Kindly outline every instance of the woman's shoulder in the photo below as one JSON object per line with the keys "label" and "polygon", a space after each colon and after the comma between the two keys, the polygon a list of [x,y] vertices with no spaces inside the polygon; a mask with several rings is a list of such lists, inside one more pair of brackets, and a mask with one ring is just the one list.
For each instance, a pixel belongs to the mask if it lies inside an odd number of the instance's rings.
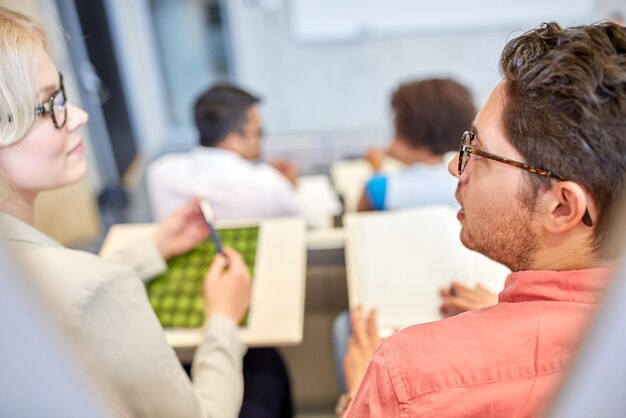
{"label": "woman's shoulder", "polygon": [[134,286],[142,284],[134,271],[124,266],[107,261],[96,255],[83,251],[70,249],[60,246],[29,244],[18,245],[19,249],[16,253],[17,259],[27,277],[46,299],[53,301],[63,310],[69,310],[86,303],[103,289],[116,287],[120,281],[125,282]]}
{"label": "woman's shoulder", "polygon": [[49,245],[33,243],[29,245],[28,243],[16,243],[8,245],[13,249],[17,249],[16,253],[18,260],[23,261],[28,269],[51,273],[59,270],[67,272],[76,272],[82,274],[94,274],[111,269],[116,270],[124,267],[105,260],[99,256],[86,251],[72,249],[59,245]]}

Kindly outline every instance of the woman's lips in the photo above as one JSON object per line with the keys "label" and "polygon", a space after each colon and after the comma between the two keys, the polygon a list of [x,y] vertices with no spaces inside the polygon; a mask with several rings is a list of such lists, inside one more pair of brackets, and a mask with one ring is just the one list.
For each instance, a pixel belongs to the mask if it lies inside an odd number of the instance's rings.
{"label": "woman's lips", "polygon": [[76,146],[69,151],[68,154],[69,155],[80,153],[81,153],[84,151],[84,147],[82,139],[81,139]]}

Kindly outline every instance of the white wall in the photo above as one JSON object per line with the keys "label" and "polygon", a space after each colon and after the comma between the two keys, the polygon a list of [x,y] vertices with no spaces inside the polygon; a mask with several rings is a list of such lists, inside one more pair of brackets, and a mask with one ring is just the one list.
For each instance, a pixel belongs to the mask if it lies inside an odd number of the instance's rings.
{"label": "white wall", "polygon": [[[473,91],[477,107],[482,105],[500,78],[497,67],[500,54],[507,40],[544,21],[557,20],[554,16],[546,16],[533,24],[522,24],[489,30],[484,28],[440,30],[433,32],[421,31],[401,33],[352,41],[322,42],[302,42],[294,32],[290,20],[294,0],[223,0],[228,6],[235,67],[234,75],[235,81],[266,99],[261,108],[268,137],[263,151],[266,157],[285,157],[294,159],[304,172],[319,171],[338,158],[360,155],[371,145],[384,145],[390,136],[389,100],[391,91],[398,83],[410,79],[437,76],[453,77],[466,84]],[[616,10],[626,15],[626,0],[593,0],[586,4],[588,17],[559,19],[563,25],[590,23],[607,17]],[[519,0],[502,0],[498,3],[514,2]],[[486,3],[469,0],[474,5]]]}
{"label": "white wall", "polygon": [[[263,110],[269,134],[280,135],[307,132],[374,129],[380,132],[389,126],[388,110],[389,94],[394,86],[404,80],[438,75],[454,77],[467,84],[473,91],[478,105],[482,104],[499,78],[497,64],[502,48],[509,38],[531,27],[509,27],[493,31],[485,31],[478,26],[472,31],[439,30],[435,33],[409,33],[403,36],[371,39],[349,42],[304,43],[295,39],[290,23],[289,7],[294,5],[288,0],[235,0],[227,2],[231,19],[237,81],[260,94],[266,99]],[[605,13],[616,8],[624,8],[621,0],[599,0],[594,4]],[[588,20],[579,22],[562,22],[566,24],[591,22],[598,13],[589,13]],[[545,16],[545,20],[552,20],[553,16]]]}
{"label": "white wall", "polygon": [[[403,80],[439,75],[454,77],[467,84],[474,92],[477,105],[482,104],[498,79],[497,62],[506,40],[518,33],[509,28],[487,31],[477,26],[473,32],[422,32],[349,42],[305,43],[297,40],[291,28],[290,15],[293,0],[223,0],[222,4],[228,7],[233,49],[234,81],[265,98],[262,108],[266,129],[270,135],[266,144],[266,155],[293,157],[308,168],[322,166],[341,156],[358,154],[369,145],[384,143],[389,133],[389,96],[392,89]],[[123,45],[120,58],[130,66],[124,72],[125,88],[130,89],[142,151],[149,157],[165,149],[183,149],[195,143],[196,133],[192,126],[175,127],[167,124],[165,112],[159,111],[166,103],[162,72],[155,54],[154,35],[151,31],[147,0],[134,0],[132,8],[122,0],[108,0],[109,11],[117,20],[117,42]],[[595,0],[595,12],[590,14],[589,21],[606,16],[615,9],[626,13],[624,0]],[[199,3],[205,0],[186,0]]]}
{"label": "white wall", "polygon": [[411,78],[438,74],[455,77],[468,84],[476,93],[479,101],[485,99],[487,90],[497,81],[496,63],[508,32],[403,37],[354,42],[313,44],[299,43],[291,34],[287,1],[283,2],[277,10],[266,12],[251,2],[237,0],[231,3],[231,18],[236,69],[236,79],[242,84],[250,87],[266,98],[264,113],[268,130],[271,134],[388,127],[388,111],[389,93],[398,82]]}

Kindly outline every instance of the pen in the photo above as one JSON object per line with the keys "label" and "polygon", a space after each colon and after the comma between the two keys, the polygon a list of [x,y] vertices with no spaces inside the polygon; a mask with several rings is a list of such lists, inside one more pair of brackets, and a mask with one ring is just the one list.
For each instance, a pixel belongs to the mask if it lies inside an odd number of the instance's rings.
{"label": "pen", "polygon": [[209,230],[211,238],[216,248],[216,251],[222,255],[228,264],[228,259],[226,255],[223,250],[222,244],[219,236],[216,230],[213,225],[214,215],[210,205],[208,201],[204,199],[200,199],[199,202],[200,209],[204,220]]}

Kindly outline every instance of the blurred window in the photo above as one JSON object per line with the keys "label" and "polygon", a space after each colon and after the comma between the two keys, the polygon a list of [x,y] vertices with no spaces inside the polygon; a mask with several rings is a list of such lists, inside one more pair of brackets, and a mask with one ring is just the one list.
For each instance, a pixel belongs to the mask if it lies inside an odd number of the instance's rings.
{"label": "blurred window", "polygon": [[167,107],[166,112],[170,118],[169,122],[176,126],[188,126],[193,124],[192,109],[194,100],[201,91],[213,83],[227,81],[229,72],[223,10],[219,0],[149,0],[155,30],[157,47],[164,73],[166,87]]}

